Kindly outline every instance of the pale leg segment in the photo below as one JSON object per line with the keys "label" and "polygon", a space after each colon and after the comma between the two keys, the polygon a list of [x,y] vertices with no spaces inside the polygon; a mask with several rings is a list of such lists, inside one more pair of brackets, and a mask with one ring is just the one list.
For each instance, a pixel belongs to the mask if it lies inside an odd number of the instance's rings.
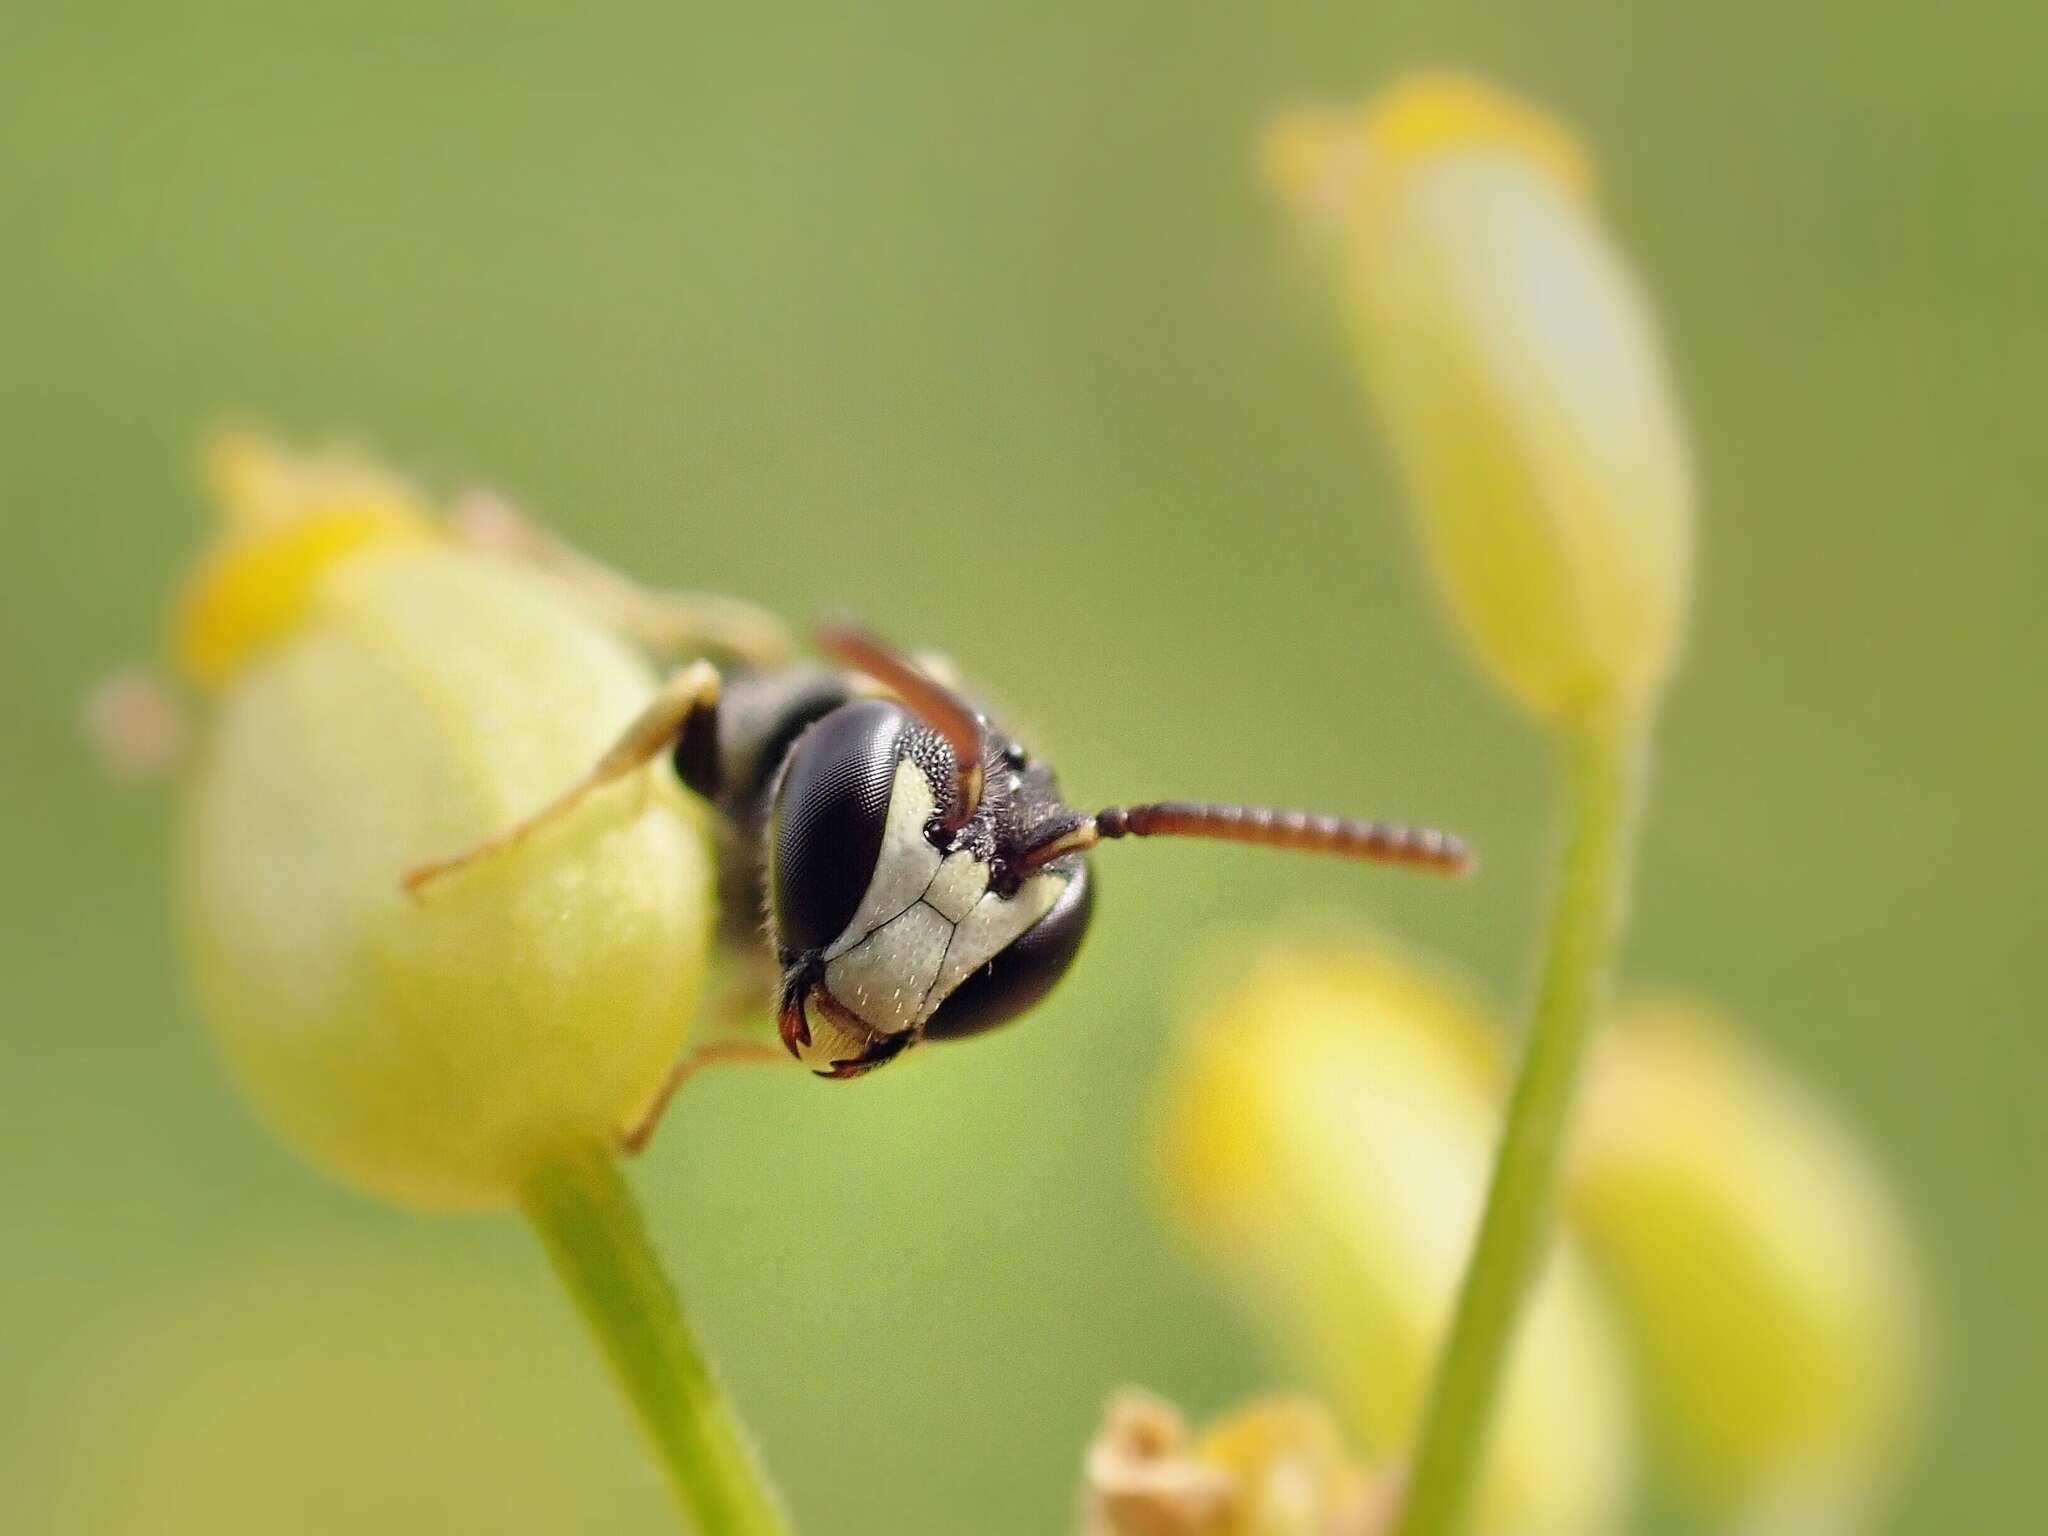
{"label": "pale leg segment", "polygon": [[668,751],[700,713],[717,710],[720,688],[719,673],[710,663],[699,660],[675,673],[584,777],[529,816],[460,854],[412,869],[401,880],[406,892],[418,898],[430,885],[518,847],[542,827],[574,809],[591,794],[634,773]]}
{"label": "pale leg segment", "polygon": [[726,1065],[790,1065],[791,1058],[779,1043],[742,1040],[726,1040],[701,1045],[685,1055],[674,1065],[650,1106],[638,1121],[620,1134],[620,1145],[626,1152],[636,1154],[643,1150],[657,1128],[672,1100],[685,1083],[707,1068]]}
{"label": "pale leg segment", "polygon": [[524,562],[569,589],[594,614],[660,662],[712,654],[765,670],[789,664],[796,652],[795,638],[778,618],[750,602],[722,595],[650,588],[578,550],[521,515],[503,499],[487,493],[471,493],[451,511],[450,524],[467,543]]}

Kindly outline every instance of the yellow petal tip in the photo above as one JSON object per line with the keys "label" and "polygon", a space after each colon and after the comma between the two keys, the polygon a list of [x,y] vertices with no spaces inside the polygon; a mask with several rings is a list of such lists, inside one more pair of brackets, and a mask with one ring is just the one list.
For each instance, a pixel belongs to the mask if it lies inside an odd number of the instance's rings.
{"label": "yellow petal tip", "polygon": [[1498,153],[1527,165],[1575,199],[1590,200],[1595,185],[1591,159],[1579,138],[1562,119],[1476,75],[1437,69],[1402,76],[1358,109],[1304,108],[1283,113],[1268,130],[1260,150],[1266,184],[1289,207],[1310,214],[1335,212],[1350,206],[1374,178],[1436,156],[1468,152]]}
{"label": "yellow petal tip", "polygon": [[437,536],[425,503],[407,483],[367,461],[340,453],[296,454],[258,433],[237,429],[215,433],[203,449],[203,475],[221,510],[221,530],[213,548],[201,559],[174,611],[171,651],[180,673],[202,687],[217,687],[250,659],[292,632],[306,616],[321,577],[337,564],[375,547],[428,544]]}

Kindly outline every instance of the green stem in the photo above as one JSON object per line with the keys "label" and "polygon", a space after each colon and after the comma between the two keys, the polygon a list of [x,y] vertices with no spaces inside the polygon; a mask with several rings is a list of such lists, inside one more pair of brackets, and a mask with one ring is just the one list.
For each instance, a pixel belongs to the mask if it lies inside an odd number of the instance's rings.
{"label": "green stem", "polygon": [[686,1514],[704,1536],[781,1536],[787,1523],[741,1430],[686,1326],[675,1295],[612,1153],[597,1145],[567,1146],[543,1161],[523,1186],[522,1204],[557,1273],[593,1333]]}
{"label": "green stem", "polygon": [[1397,1531],[1398,1536],[1454,1536],[1463,1529],[1493,1403],[1522,1303],[1545,1254],[1555,1204],[1563,1140],[1586,1047],[1604,998],[1623,920],[1638,812],[1645,792],[1648,768],[1647,733],[1638,723],[1583,722],[1567,736],[1571,825],[1534,1014],[1517,1075],[1481,1224],[1432,1392]]}

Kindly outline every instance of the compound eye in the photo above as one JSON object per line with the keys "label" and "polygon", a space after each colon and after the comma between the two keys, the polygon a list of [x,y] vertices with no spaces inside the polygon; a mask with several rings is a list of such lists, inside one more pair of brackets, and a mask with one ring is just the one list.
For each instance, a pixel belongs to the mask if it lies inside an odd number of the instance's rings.
{"label": "compound eye", "polygon": [[1088,865],[1078,863],[1065,889],[1044,916],[956,988],[933,1013],[923,1032],[928,1040],[958,1039],[985,1032],[1018,1017],[1040,1002],[1066,972],[1078,953],[1092,914],[1094,894]]}
{"label": "compound eye", "polygon": [[897,704],[873,699],[847,703],[821,718],[796,741],[776,793],[768,834],[770,865],[769,883],[777,944],[785,951],[816,951],[831,945],[854,916],[873,877],[883,841],[895,774],[910,719]]}

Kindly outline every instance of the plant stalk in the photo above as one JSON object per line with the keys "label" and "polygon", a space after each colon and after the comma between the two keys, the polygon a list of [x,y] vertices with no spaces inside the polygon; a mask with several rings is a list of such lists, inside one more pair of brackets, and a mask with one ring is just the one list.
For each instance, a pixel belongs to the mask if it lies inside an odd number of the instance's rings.
{"label": "plant stalk", "polygon": [[553,1265],[610,1365],[685,1515],[702,1536],[784,1536],[788,1524],[742,1430],[686,1326],[677,1296],[651,1245],[643,1220],[610,1150],[594,1143],[565,1146],[543,1160],[523,1186],[521,1203]]}
{"label": "plant stalk", "polygon": [[1528,1290],[1547,1250],[1556,1202],[1563,1144],[1587,1046],[1606,995],[1625,914],[1637,820],[1646,790],[1649,758],[1646,721],[1580,721],[1566,732],[1569,827],[1538,992],[1478,1233],[1427,1409],[1396,1536],[1454,1536],[1463,1531],[1504,1364]]}

